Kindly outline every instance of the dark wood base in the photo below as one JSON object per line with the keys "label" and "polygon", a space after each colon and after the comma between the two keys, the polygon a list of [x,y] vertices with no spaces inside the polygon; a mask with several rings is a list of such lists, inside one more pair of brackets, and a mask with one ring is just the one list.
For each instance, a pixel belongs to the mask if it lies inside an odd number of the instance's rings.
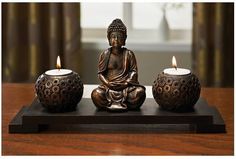
{"label": "dark wood base", "polygon": [[95,125],[102,124],[103,127],[109,127],[114,130],[125,130],[134,129],[138,127],[140,129],[149,125],[158,125],[156,128],[151,130],[156,132],[160,129],[159,125],[168,125],[166,128],[171,131],[171,129],[181,125],[188,125],[188,128],[192,130],[197,133],[226,133],[225,124],[220,114],[216,108],[208,105],[204,99],[200,98],[196,104],[192,112],[179,113],[166,111],[159,108],[154,99],[146,99],[143,105],[140,110],[124,112],[109,112],[97,110],[93,104],[91,99],[87,99],[83,98],[78,105],[77,110],[72,112],[60,113],[48,113],[41,105],[37,99],[34,100],[30,107],[22,107],[22,108],[9,124],[9,133],[35,133],[39,132],[45,128],[50,127],[57,125],[87,125],[87,128],[91,128]]}

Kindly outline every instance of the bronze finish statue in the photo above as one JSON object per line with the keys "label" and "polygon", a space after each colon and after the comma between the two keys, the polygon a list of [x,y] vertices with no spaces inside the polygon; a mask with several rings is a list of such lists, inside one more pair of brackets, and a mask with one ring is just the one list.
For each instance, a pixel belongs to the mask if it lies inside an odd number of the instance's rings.
{"label": "bronze finish statue", "polygon": [[98,77],[102,83],[98,88],[94,89],[91,95],[93,101],[96,107],[100,109],[105,109],[117,111],[124,110],[131,110],[140,108],[144,101],[146,97],[145,91],[145,87],[139,84],[138,79],[137,66],[135,57],[133,52],[124,47],[127,36],[127,31],[126,27],[120,19],[115,19],[109,26],[107,32],[107,37],[109,41],[109,45],[113,47],[108,49],[101,53],[99,60],[98,73]]}

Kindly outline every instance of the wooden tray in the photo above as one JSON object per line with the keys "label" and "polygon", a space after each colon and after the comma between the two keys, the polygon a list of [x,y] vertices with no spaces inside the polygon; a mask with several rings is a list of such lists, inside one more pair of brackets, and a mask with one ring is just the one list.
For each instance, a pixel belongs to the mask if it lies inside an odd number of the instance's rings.
{"label": "wooden tray", "polygon": [[[176,126],[185,124],[189,125],[189,128],[194,129],[196,133],[222,133],[226,132],[225,128],[225,124],[220,114],[216,108],[208,105],[204,99],[200,98],[196,104],[193,112],[178,113],[166,111],[161,109],[155,101],[155,99],[147,98],[144,103],[140,110],[136,111],[129,111],[120,113],[116,112],[98,111],[94,105],[91,99],[87,98],[83,98],[78,105],[76,111],[63,113],[49,113],[41,106],[40,102],[36,98],[31,105],[27,107],[25,106],[21,109],[9,124],[9,133],[35,133],[40,132],[41,128],[43,128],[55,125],[88,124],[86,125],[103,124],[103,126],[108,125],[115,130],[121,128],[119,129],[124,129],[122,125],[130,126],[135,125],[141,128],[146,125],[164,125],[162,124],[169,125],[168,129],[172,129]],[[158,132],[158,127],[153,130]]]}

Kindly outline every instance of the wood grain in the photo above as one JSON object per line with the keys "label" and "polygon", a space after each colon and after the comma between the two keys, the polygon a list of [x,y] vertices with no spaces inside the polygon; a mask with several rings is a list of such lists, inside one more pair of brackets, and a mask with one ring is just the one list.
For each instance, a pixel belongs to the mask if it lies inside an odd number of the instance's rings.
{"label": "wood grain", "polygon": [[170,132],[166,131],[162,133],[154,133],[149,131],[131,132],[106,132],[92,131],[82,132],[72,131],[71,127],[62,130],[58,129],[53,131],[47,131],[37,134],[8,134],[8,124],[20,109],[24,105],[29,105],[32,101],[34,97],[34,84],[14,84],[4,83],[2,86],[2,103],[2,153],[4,155],[233,155],[234,142],[233,141],[234,136],[233,127],[233,114],[234,110],[233,106],[234,96],[233,88],[203,88],[201,94],[208,102],[211,105],[216,106],[224,119],[225,120],[227,133],[217,134],[204,134],[182,133]]}

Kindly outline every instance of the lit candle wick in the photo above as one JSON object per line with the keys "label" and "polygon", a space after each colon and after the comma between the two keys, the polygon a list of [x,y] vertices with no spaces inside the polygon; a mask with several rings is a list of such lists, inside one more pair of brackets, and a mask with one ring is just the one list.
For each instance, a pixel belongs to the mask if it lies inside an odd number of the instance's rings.
{"label": "lit candle wick", "polygon": [[57,62],[56,67],[58,70],[59,71],[60,71],[61,65],[60,57],[58,56],[57,58]]}
{"label": "lit candle wick", "polygon": [[176,71],[177,69],[177,64],[175,56],[173,56],[172,59],[172,65],[175,69]]}
{"label": "lit candle wick", "polygon": [[177,67],[175,66],[174,67],[177,71]]}

